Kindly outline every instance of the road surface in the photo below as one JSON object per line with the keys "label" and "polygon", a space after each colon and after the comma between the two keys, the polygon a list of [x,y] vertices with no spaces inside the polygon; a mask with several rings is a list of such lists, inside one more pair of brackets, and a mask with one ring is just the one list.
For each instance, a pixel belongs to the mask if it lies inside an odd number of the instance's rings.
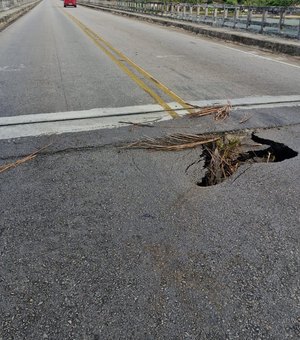
{"label": "road surface", "polygon": [[[98,42],[90,38],[85,30],[87,28],[100,37],[154,77],[185,101],[212,99],[228,99],[255,96],[299,95],[300,89],[300,67],[297,59],[280,56],[274,56],[243,47],[217,42],[175,30],[82,7],[64,9],[62,0],[45,0],[29,13],[1,33],[0,40],[0,116],[11,116],[40,113],[47,113],[109,107],[121,107],[156,103],[158,102],[137,83],[109,56],[100,48]],[[153,82],[145,82],[166,102],[175,101],[158,89]],[[123,58],[117,55],[116,59],[120,62]]]}
{"label": "road surface", "polygon": [[[300,335],[299,302],[299,168],[299,155],[278,163],[267,162],[242,165],[235,174],[219,185],[207,187],[198,186],[206,172],[200,148],[178,152],[153,152],[120,148],[145,136],[158,137],[175,132],[201,134],[236,132],[246,145],[252,131],[261,137],[284,144],[296,152],[300,151],[300,122],[299,107],[300,64],[296,59],[204,39],[175,30],[108,14],[81,7],[64,9],[61,1],[45,0],[39,5],[0,34],[0,168],[46,146],[36,157],[0,174],[0,339],[66,339],[70,340],[129,339],[195,339],[203,340],[230,339],[298,339]],[[233,108],[227,120],[217,122],[211,117],[173,119],[172,115],[187,112],[185,101],[200,104],[213,103],[217,100],[232,99]],[[152,118],[164,120],[149,127],[122,124],[120,120],[144,122]],[[167,105],[172,109],[163,112]]]}

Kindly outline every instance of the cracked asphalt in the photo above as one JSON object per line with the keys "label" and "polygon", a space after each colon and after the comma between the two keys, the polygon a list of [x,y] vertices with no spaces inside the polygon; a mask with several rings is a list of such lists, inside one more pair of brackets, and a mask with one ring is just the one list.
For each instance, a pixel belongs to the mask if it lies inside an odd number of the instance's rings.
{"label": "cracked asphalt", "polygon": [[[216,186],[201,188],[197,184],[205,175],[204,162],[199,160],[202,148],[177,152],[154,152],[127,149],[120,147],[146,135],[152,137],[173,133],[217,133],[224,132],[250,134],[282,143],[299,153],[300,145],[299,84],[299,62],[297,58],[260,51],[254,48],[215,41],[181,31],[81,7],[64,9],[62,1],[50,0],[43,2],[0,33],[0,117],[0,165],[17,160],[47,145],[36,158],[0,175],[0,340],[25,340],[174,339],[220,340],[227,339],[300,339],[299,276],[299,156],[277,163],[243,164],[231,178]],[[97,34],[188,102],[195,101],[229,99],[249,103],[238,110],[235,106],[227,120],[218,123],[208,116],[192,120],[187,117],[154,124],[152,128],[129,126],[113,129],[56,134],[81,128],[96,128],[105,113],[107,126],[114,126],[124,115],[109,115],[104,109],[153,104],[157,102],[144,91],[145,87],[125,70],[117,52],[114,59],[101,48]],[[95,107],[102,112],[97,119],[35,123],[7,123],[13,117],[31,114],[58,113],[81,110],[81,118]],[[156,82],[140,75],[168,103],[170,92],[159,91]],[[43,131],[51,131],[52,135],[18,138],[11,136],[38,135]],[[246,114],[250,118],[243,125],[239,122]],[[93,39],[88,38],[86,27],[92,32]]]}
{"label": "cracked asphalt", "polygon": [[[171,127],[177,126],[182,132],[183,126],[190,125],[190,131],[207,130],[209,125],[215,125],[211,117],[204,117],[193,123],[187,119],[156,124],[154,128],[127,127],[116,129],[0,141],[2,163],[13,161],[48,143],[53,143],[35,159],[0,175],[0,257],[0,339],[9,339],[290,339],[298,339],[300,335],[299,280],[299,156],[279,163],[254,164],[247,170],[242,166],[235,175],[221,184],[209,188],[195,185],[204,174],[203,163],[197,163],[186,171],[187,166],[199,158],[202,148],[180,152],[153,152],[123,149],[118,146],[147,134],[160,134],[174,131]],[[258,136],[286,144],[295,151],[300,151],[299,124],[294,124],[254,130]],[[260,111],[262,117],[268,117],[268,109]],[[218,125],[221,131],[229,122]],[[288,109],[280,109],[289,118]]]}

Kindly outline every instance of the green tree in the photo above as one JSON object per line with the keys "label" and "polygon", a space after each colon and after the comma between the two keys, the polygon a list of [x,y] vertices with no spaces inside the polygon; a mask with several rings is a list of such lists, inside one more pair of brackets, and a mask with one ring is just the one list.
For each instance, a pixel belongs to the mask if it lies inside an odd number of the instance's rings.
{"label": "green tree", "polygon": [[238,1],[236,0],[225,0],[225,3],[229,5],[237,5],[238,3]]}
{"label": "green tree", "polygon": [[284,7],[295,6],[300,4],[300,0],[224,0],[224,3],[232,5],[236,5],[239,4],[247,6],[276,6],[276,7],[280,6]]}
{"label": "green tree", "polygon": [[286,7],[295,5],[300,4],[300,0],[268,0],[267,2],[269,7],[270,6],[281,6]]}

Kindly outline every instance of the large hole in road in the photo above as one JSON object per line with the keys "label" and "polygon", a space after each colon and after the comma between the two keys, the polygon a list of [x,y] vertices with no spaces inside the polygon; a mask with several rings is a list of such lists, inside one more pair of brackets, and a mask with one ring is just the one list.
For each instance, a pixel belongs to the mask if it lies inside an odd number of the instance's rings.
{"label": "large hole in road", "polygon": [[[251,139],[255,144],[242,143],[242,139],[240,136],[226,135],[220,139],[205,146],[199,159],[204,159],[204,166],[206,170],[205,174],[201,181],[197,182],[197,185],[204,187],[219,184],[234,174],[241,165],[247,163],[259,163],[280,162],[297,156],[299,154],[284,144],[267,139],[261,138],[253,133],[252,132]],[[244,149],[248,146],[248,150]],[[269,146],[266,149],[265,145]]]}

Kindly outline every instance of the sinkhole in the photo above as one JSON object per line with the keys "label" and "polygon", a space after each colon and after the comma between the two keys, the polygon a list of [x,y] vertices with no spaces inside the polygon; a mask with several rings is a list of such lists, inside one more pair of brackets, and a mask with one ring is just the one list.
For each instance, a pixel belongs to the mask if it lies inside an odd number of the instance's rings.
{"label": "sinkhole", "polygon": [[297,156],[298,152],[294,151],[286,145],[272,140],[261,138],[252,133],[250,143],[243,143],[241,136],[226,135],[216,141],[204,146],[202,154],[200,156],[200,160],[204,160],[204,167],[206,171],[204,177],[197,184],[198,186],[205,187],[219,184],[234,174],[242,164],[261,163],[280,162]]}

